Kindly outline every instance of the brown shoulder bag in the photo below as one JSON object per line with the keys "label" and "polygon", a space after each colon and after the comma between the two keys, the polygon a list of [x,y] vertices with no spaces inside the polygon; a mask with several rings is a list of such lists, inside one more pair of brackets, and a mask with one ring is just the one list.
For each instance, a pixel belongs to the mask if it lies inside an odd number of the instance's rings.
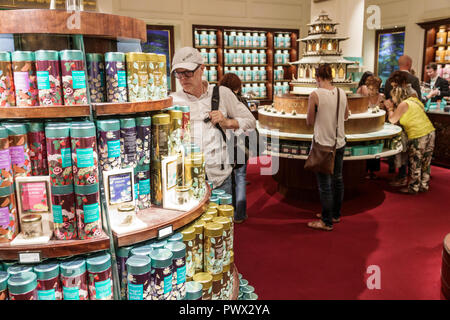
{"label": "brown shoulder bag", "polygon": [[340,97],[340,91],[337,87],[337,114],[336,133],[335,146],[325,146],[320,144],[316,142],[313,135],[311,148],[307,159],[304,168],[310,171],[326,174],[334,174],[334,168],[336,149],[338,134],[338,121],[339,117]]}

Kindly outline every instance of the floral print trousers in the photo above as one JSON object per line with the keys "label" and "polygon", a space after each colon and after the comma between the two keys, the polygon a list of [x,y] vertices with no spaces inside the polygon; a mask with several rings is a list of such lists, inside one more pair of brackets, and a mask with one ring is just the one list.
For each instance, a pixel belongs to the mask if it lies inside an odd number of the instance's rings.
{"label": "floral print trousers", "polygon": [[412,139],[408,141],[409,169],[410,178],[408,187],[410,191],[416,192],[421,191],[427,191],[429,188],[430,172],[432,156],[435,145],[435,130],[427,135],[416,139]]}

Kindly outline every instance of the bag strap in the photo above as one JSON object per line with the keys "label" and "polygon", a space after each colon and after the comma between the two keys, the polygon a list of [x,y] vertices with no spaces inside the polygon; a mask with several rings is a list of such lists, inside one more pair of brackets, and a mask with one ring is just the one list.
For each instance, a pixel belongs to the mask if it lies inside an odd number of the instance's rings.
{"label": "bag strap", "polygon": [[[216,85],[213,89],[213,93],[211,101],[211,110],[214,111],[218,110],[219,108],[220,97],[219,90],[220,86],[218,85]],[[216,123],[215,127],[219,130],[222,136],[225,143],[227,142],[226,135],[222,128],[220,127],[219,123]],[[225,165],[221,164],[221,170],[224,170],[224,166]]]}
{"label": "bag strap", "polygon": [[338,132],[339,119],[340,101],[340,89],[336,87],[337,91],[337,109],[336,126],[336,132],[335,147],[337,146]]}

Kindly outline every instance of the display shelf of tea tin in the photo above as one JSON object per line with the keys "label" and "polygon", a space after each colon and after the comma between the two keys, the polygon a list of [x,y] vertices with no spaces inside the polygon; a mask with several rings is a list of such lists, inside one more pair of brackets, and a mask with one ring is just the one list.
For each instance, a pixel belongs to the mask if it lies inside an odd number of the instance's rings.
{"label": "display shelf of tea tin", "polygon": [[224,49],[230,49],[237,50],[235,49],[242,50],[240,49],[245,50],[266,50],[269,48],[267,47],[247,47],[231,46],[225,46]]}
{"label": "display shelf of tea tin", "polygon": [[91,112],[89,105],[74,105],[72,106],[56,106],[34,107],[16,107],[0,108],[0,118],[7,119],[38,119],[61,118],[88,117],[90,116]]}
{"label": "display shelf of tea tin", "polygon": [[206,193],[203,199],[193,209],[186,211],[173,210],[155,206],[142,210],[138,211],[137,217],[147,225],[147,227],[139,230],[119,235],[113,231],[112,232],[115,243],[117,247],[127,246],[158,237],[158,230],[171,226],[174,231],[188,224],[202,215],[206,211],[211,193],[211,191],[208,185],[206,185]]}
{"label": "display shelf of tea tin", "polygon": [[53,258],[84,254],[99,251],[110,249],[110,238],[103,231],[101,236],[93,239],[75,240],[51,240],[45,244],[40,244],[20,245],[14,246],[9,243],[0,243],[0,260],[4,260],[8,261],[19,260],[19,254],[24,253],[40,253],[41,260],[49,258]]}
{"label": "display shelf of tea tin", "polygon": [[144,112],[157,111],[170,107],[173,103],[173,97],[169,97],[167,98],[158,100],[139,102],[110,103],[92,103],[93,111],[96,116],[106,116],[110,115],[131,114],[140,113]]}

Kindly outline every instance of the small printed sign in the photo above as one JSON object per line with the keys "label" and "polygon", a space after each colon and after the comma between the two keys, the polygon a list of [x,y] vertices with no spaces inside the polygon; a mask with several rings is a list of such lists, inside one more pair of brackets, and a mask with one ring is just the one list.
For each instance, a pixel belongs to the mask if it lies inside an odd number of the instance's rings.
{"label": "small printed sign", "polygon": [[40,263],[41,261],[41,253],[39,252],[19,252],[19,263],[27,264],[34,263]]}
{"label": "small printed sign", "polygon": [[171,225],[158,229],[158,238],[160,239],[168,236],[172,234],[173,232],[173,227],[174,226]]}

